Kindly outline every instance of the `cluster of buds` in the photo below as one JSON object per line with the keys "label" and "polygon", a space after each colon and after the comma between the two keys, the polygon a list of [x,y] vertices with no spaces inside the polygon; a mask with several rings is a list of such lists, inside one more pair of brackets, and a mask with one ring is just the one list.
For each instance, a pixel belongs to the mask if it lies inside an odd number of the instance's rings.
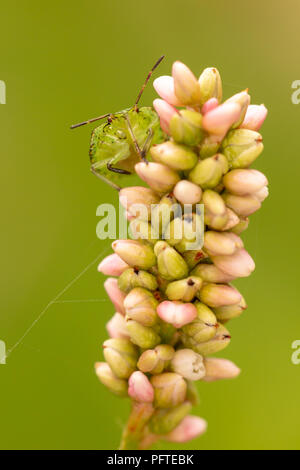
{"label": "cluster of buds", "polygon": [[[148,185],[125,188],[120,191],[120,201],[127,211],[132,239],[114,241],[112,245],[114,253],[103,260],[99,266],[99,271],[111,277],[105,281],[105,288],[116,309],[116,313],[106,326],[111,338],[103,343],[105,362],[96,364],[96,372],[102,383],[118,396],[129,396],[133,402],[133,415],[139,416],[137,428],[132,425],[125,433],[122,448],[130,448],[130,433],[139,432],[137,447],[144,448],[159,439],[181,443],[202,434],[206,428],[206,421],[188,413],[196,402],[195,381],[208,382],[236,377],[241,370],[231,361],[211,356],[227,347],[231,338],[227,325],[228,321],[239,316],[248,307],[242,295],[231,283],[237,278],[249,276],[255,268],[254,261],[245,249],[240,234],[248,227],[250,215],[258,210],[268,194],[267,179],[261,172],[249,167],[263,150],[262,137],[258,132],[267,114],[265,105],[251,105],[247,89],[222,102],[222,82],[217,68],[206,68],[198,79],[182,62],[174,62],[171,76],[161,76],[154,81],[154,87],[160,97],[153,104],[166,137],[164,142],[150,148],[151,161],[141,161],[135,165],[136,174]],[[196,222],[202,215],[204,229],[198,245],[189,248]],[[188,214],[175,211],[177,206],[189,205],[190,209]],[[179,228],[184,230],[181,239],[175,236]],[[135,205],[142,205],[145,210],[137,211]],[[198,211],[198,204],[205,210]]]}

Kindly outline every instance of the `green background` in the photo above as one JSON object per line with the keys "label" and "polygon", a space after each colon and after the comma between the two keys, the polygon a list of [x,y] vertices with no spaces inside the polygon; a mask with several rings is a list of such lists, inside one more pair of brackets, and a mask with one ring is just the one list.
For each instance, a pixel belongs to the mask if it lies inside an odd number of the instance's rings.
{"label": "green background", "polygon": [[[208,431],[201,439],[182,445],[162,444],[163,448],[208,449],[300,449],[299,419],[300,366],[291,363],[292,341],[300,339],[299,292],[299,189],[300,151],[299,126],[300,107],[291,103],[291,82],[300,78],[299,61],[300,40],[299,31],[300,4],[297,0],[244,2],[238,1],[162,0],[60,1],[46,2],[11,0],[1,5],[0,52],[0,78],[7,84],[7,105],[0,105],[1,135],[1,288],[0,337],[11,349],[52,299],[92,261],[110,251],[110,241],[96,239],[96,207],[103,202],[117,203],[117,194],[90,174],[88,156],[90,128],[69,131],[69,125],[87,118],[122,109],[132,104],[149,68],[162,53],[167,54],[158,74],[169,74],[173,60],[182,60],[198,75],[205,66],[216,66],[222,74],[225,98],[249,86],[253,104],[264,102],[270,111],[263,129],[265,151],[254,166],[268,174],[271,193],[260,212],[251,217],[251,225],[243,238],[258,267],[252,276],[237,283],[250,307],[240,319],[228,325],[233,338],[230,346],[220,355],[234,360],[243,370],[238,380],[198,385],[202,402],[194,412],[208,420]],[[96,261],[58,300],[89,300],[91,301],[53,303],[28,334],[12,351],[5,365],[0,365],[0,447],[4,449],[115,449],[118,445],[121,429],[128,415],[129,403],[113,396],[98,382],[93,370],[93,362],[101,359],[101,344],[106,337],[105,324],[113,313],[113,306],[106,300],[102,285],[104,277],[96,272]],[[155,95],[151,84],[145,92],[142,102],[149,105]]]}

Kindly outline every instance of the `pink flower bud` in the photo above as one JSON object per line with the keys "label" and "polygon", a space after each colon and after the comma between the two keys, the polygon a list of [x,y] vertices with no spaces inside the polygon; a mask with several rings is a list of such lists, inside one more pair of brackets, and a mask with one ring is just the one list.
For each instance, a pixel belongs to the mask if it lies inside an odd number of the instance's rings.
{"label": "pink flower bud", "polygon": [[160,318],[166,322],[172,324],[176,328],[180,328],[185,325],[193,321],[197,316],[197,310],[195,306],[191,303],[185,303],[178,301],[162,301],[157,308],[157,312]]}
{"label": "pink flower bud", "polygon": [[256,193],[268,184],[268,181],[265,175],[259,171],[254,169],[236,169],[232,170],[225,175],[223,179],[223,183],[226,189],[232,194],[240,196],[244,196],[250,194]]}
{"label": "pink flower bud", "polygon": [[235,279],[234,277],[229,275],[225,273],[219,269],[213,264],[199,263],[190,274],[195,275],[201,277],[205,282],[218,283],[227,283]]}
{"label": "pink flower bud", "polygon": [[219,103],[217,98],[211,98],[202,106],[201,111],[202,115],[204,115],[216,108],[217,108]]}
{"label": "pink flower bud", "polygon": [[200,85],[198,81],[194,75],[188,67],[180,61],[173,62],[172,70],[172,74],[174,81],[174,87],[176,96],[180,101],[184,105],[188,105],[192,106],[199,105],[201,101],[201,96]]}
{"label": "pink flower bud", "polygon": [[117,312],[109,321],[106,325],[106,328],[111,338],[125,338],[125,339],[129,338],[129,335],[127,331],[125,318],[119,313]]}
{"label": "pink flower bud", "polygon": [[235,213],[235,212],[227,207],[226,210],[228,218],[227,223],[223,226],[221,230],[224,231],[230,230],[238,224],[240,220],[238,216]]}
{"label": "pink flower bud", "polygon": [[183,204],[195,204],[200,202],[202,194],[202,189],[198,185],[191,182],[187,180],[180,180],[176,185],[174,188],[173,192],[176,199]]}
{"label": "pink flower bud", "polygon": [[249,105],[245,116],[244,120],[240,126],[240,128],[249,129],[249,130],[258,131],[262,125],[267,115],[268,111],[266,107],[262,104],[260,105]]}
{"label": "pink flower bud", "polygon": [[217,307],[234,304],[238,303],[241,299],[241,295],[238,290],[231,286],[226,284],[222,284],[206,283],[200,291],[199,297],[202,302],[210,307]]}
{"label": "pink flower bud", "polygon": [[116,311],[124,315],[125,315],[125,309],[123,303],[126,296],[126,294],[119,289],[117,279],[113,278],[109,278],[104,282],[104,287],[110,299],[114,305],[116,309]]}
{"label": "pink flower bud", "polygon": [[265,186],[258,191],[252,194],[252,196],[256,198],[261,202],[262,202],[268,197],[269,193],[268,187],[266,186]]}
{"label": "pink flower bud", "polygon": [[224,135],[238,118],[240,114],[241,108],[239,104],[233,103],[223,103],[223,104],[208,112],[207,112],[203,118],[202,124],[204,129],[208,132],[215,135]]}
{"label": "pink flower bud", "polygon": [[253,195],[239,196],[230,193],[224,192],[222,196],[227,206],[233,210],[239,217],[246,217],[250,215],[259,210],[261,206],[261,202]]}
{"label": "pink flower bud", "polygon": [[177,97],[176,98],[174,86],[174,81],[173,77],[169,76],[161,76],[154,80],[153,85],[154,88],[160,97],[164,100],[171,105],[176,106],[182,106],[182,105]]}
{"label": "pink flower bud", "polygon": [[129,268],[129,265],[122,260],[117,254],[112,254],[104,258],[98,266],[98,271],[104,274],[104,275],[113,276],[120,276],[125,270]]}
{"label": "pink flower bud", "polygon": [[240,373],[240,369],[231,361],[226,359],[218,358],[207,357],[203,359],[206,371],[206,376],[201,380],[208,382],[210,382],[222,379],[228,379],[237,377]]}
{"label": "pink flower bud", "polygon": [[237,250],[234,254],[227,256],[212,256],[211,258],[214,264],[222,271],[234,277],[247,277],[253,272],[255,268],[255,264],[253,260],[249,254],[244,248]]}
{"label": "pink flower bud", "polygon": [[135,170],[138,176],[144,181],[155,191],[161,194],[163,194],[171,191],[175,185],[180,179],[178,173],[174,170],[163,164],[155,162],[140,162],[135,165]]}
{"label": "pink flower bud", "polygon": [[186,442],[195,438],[201,435],[206,432],[207,426],[207,422],[203,419],[199,417],[191,415],[186,416],[174,430],[164,436],[164,439],[171,442],[182,443]]}
{"label": "pink flower bud", "polygon": [[171,105],[167,102],[161,99],[155,99],[153,102],[153,106],[159,116],[160,120],[161,127],[166,134],[170,134],[169,128],[169,124],[175,112],[176,113],[177,113],[176,109]]}
{"label": "pink flower bud", "polygon": [[154,391],[153,387],[145,374],[139,371],[134,371],[131,375],[128,382],[129,387],[128,388],[128,395],[133,399],[139,402],[149,402],[147,403],[153,402],[154,398]]}

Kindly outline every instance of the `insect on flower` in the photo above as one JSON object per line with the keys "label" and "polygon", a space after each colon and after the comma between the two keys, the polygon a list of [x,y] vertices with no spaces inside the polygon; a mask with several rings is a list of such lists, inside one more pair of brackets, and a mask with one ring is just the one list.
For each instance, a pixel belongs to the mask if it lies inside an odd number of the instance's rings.
{"label": "insect on flower", "polygon": [[147,154],[152,144],[161,143],[164,139],[164,134],[160,127],[159,117],[152,107],[137,107],[143,92],[153,72],[165,57],[161,56],[149,72],[133,106],[115,113],[108,113],[71,126],[72,129],[106,118],[108,121],[95,128],[92,132],[89,153],[92,173],[116,189],[120,189],[116,182],[121,175],[130,175],[134,169],[134,165],[140,160],[147,161]]}

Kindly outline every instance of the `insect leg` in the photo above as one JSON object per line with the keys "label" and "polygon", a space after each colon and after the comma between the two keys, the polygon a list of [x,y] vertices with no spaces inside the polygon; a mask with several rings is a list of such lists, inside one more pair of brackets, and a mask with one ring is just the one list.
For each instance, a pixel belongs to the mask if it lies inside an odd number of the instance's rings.
{"label": "insect leg", "polygon": [[146,139],[141,152],[143,160],[144,159],[146,159],[146,156],[151,146],[151,144],[154,133],[152,128],[149,128],[148,131],[148,135]]}
{"label": "insect leg", "polygon": [[108,121],[112,122],[111,121],[113,115],[110,113],[108,113],[101,116],[87,120],[77,124],[72,125],[70,128],[72,129],[88,124],[102,119],[108,117]]}
{"label": "insect leg", "polygon": [[126,120],[128,128],[128,130],[132,139],[134,145],[137,153],[144,162],[148,163],[148,161],[145,156],[145,154],[144,156],[140,147],[133,132],[133,131],[128,114],[126,113],[125,112],[124,116]]}
{"label": "insect leg", "polygon": [[119,174],[129,175],[132,173],[128,171],[120,168],[114,167],[109,163],[107,163],[107,168],[108,170]]}
{"label": "insect leg", "polygon": [[94,166],[91,166],[91,172],[100,179],[110,186],[114,189],[118,191],[122,190],[121,189],[121,187],[120,187],[111,181],[106,178],[102,175],[101,175],[95,170]]}

